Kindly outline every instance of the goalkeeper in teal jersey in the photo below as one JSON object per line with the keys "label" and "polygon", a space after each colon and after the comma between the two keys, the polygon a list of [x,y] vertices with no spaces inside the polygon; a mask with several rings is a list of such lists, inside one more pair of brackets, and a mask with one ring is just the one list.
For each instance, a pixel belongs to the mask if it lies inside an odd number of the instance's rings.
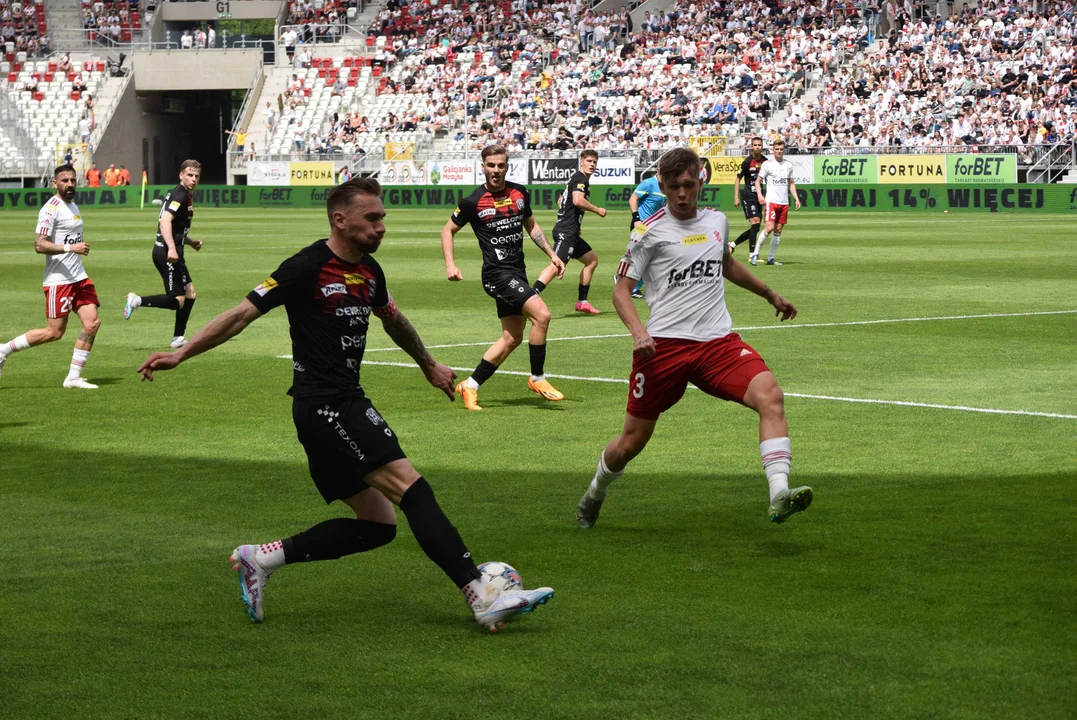
{"label": "goalkeeper in teal jersey", "polygon": [[[630,230],[635,228],[637,224],[642,223],[664,207],[666,203],[666,198],[659,186],[657,175],[652,175],[640,183],[629,198],[629,204],[632,214],[630,225]],[[632,298],[643,298],[643,283],[641,279],[632,290]]]}

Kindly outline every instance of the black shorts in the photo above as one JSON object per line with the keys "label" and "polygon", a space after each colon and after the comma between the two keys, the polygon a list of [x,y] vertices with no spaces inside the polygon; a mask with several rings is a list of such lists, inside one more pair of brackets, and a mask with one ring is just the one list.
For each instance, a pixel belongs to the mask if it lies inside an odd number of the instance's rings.
{"label": "black shorts", "polygon": [[191,278],[182,256],[179,261],[175,263],[167,262],[167,251],[162,248],[155,248],[153,255],[153,261],[155,266],[162,278],[166,294],[173,297],[179,297],[184,295],[186,285],[192,282]]}
{"label": "black shorts", "polygon": [[566,265],[572,258],[581,258],[593,249],[580,235],[566,232],[559,232],[555,227],[554,234],[555,243],[554,248],[555,253]]}
{"label": "black shorts", "polygon": [[757,219],[762,219],[762,209],[757,197],[754,194],[741,196],[741,204],[746,220]]}
{"label": "black shorts", "polygon": [[406,457],[394,433],[368,399],[361,397],[317,401],[297,398],[293,402],[293,419],[299,440],[306,452],[310,474],[317,488],[327,503],[349,498],[369,487],[363,480],[365,475],[390,462]]}
{"label": "black shorts", "polygon": [[495,300],[498,318],[523,315],[522,307],[530,297],[537,295],[536,291],[529,285],[525,273],[502,273],[483,277],[483,285],[485,292]]}

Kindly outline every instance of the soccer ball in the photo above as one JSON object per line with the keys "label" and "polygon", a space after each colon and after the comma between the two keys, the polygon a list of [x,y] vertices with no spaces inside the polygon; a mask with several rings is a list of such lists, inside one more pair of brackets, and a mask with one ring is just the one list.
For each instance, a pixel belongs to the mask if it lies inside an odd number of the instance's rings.
{"label": "soccer ball", "polygon": [[487,562],[478,566],[482,576],[487,594],[495,597],[506,591],[523,590],[524,588],[521,576],[512,566],[502,562]]}

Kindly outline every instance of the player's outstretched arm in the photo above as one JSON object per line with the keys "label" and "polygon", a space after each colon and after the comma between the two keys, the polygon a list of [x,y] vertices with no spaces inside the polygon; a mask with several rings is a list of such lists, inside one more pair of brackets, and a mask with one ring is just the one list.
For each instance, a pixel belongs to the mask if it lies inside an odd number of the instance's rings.
{"label": "player's outstretched arm", "polygon": [[582,191],[574,191],[572,197],[574,206],[584,210],[598,215],[604,218],[607,214],[605,209],[596,206],[588,201],[584,192]]}
{"label": "player's outstretched arm", "polygon": [[797,317],[797,310],[794,305],[768,286],[751,272],[747,267],[733,256],[726,250],[723,260],[725,279],[764,298],[776,309],[776,315],[783,321]]}
{"label": "player's outstretched arm", "polygon": [[391,300],[385,308],[375,308],[373,312],[381,319],[385,331],[394,342],[417,362],[430,384],[444,392],[451,401],[455,401],[454,386],[457,375],[452,369],[438,362],[429,354],[417,332],[402,312],[397,309]]}
{"label": "player's outstretched arm", "polygon": [[441,232],[441,242],[446,268],[446,276],[449,281],[459,281],[463,280],[462,274],[454,262],[454,236],[461,228],[450,219],[443,228]]}
{"label": "player's outstretched arm", "polygon": [[656,346],[639,317],[636,306],[631,297],[631,292],[637,281],[624,275],[618,277],[613,293],[612,301],[618,316],[632,335],[634,342],[634,353],[639,353],[643,359],[653,356],[656,350]]}
{"label": "player's outstretched arm", "polygon": [[157,352],[152,354],[136,371],[142,375],[142,379],[153,381],[153,371],[158,370],[168,370],[174,368],[187,359],[203,353],[223,343],[242,332],[251,323],[263,314],[249,300],[244,299],[240,304],[216,317],[205,326],[180,350],[170,353]]}
{"label": "player's outstretched arm", "polygon": [[536,246],[550,257],[551,262],[557,269],[557,275],[558,279],[562,279],[565,271],[565,265],[550,246],[543,231],[533,215],[524,219],[523,226]]}

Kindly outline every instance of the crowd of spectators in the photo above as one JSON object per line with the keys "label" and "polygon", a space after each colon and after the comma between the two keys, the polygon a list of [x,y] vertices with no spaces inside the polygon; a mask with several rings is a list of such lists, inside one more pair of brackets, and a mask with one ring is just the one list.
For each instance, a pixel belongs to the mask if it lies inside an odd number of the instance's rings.
{"label": "crowd of spectators", "polygon": [[7,0],[0,0],[0,47],[4,48],[4,56],[25,53],[27,57],[35,57],[47,55],[50,51],[44,8],[40,1],[26,0],[22,2]]}
{"label": "crowd of spectators", "polygon": [[89,40],[104,44],[130,42],[133,31],[142,30],[141,16],[139,3],[122,0],[107,3],[100,0],[83,0],[81,7],[83,28]]}
{"label": "crowd of spectators", "polygon": [[349,13],[353,16],[358,12],[360,5],[359,0],[326,0],[315,2],[311,0],[289,0],[287,21],[280,40],[289,48],[290,55],[298,44],[320,42],[335,42],[342,36],[349,21]]}
{"label": "crowd of spectators", "polygon": [[1006,146],[1050,143],[1073,137],[1077,118],[1077,33],[1073,2],[1046,2],[1037,13],[1018,0],[986,0],[953,16],[910,17],[907,13],[898,13],[896,26],[879,48],[829,78],[824,89],[811,105],[791,104],[782,133],[790,144],[810,148],[838,146]]}

